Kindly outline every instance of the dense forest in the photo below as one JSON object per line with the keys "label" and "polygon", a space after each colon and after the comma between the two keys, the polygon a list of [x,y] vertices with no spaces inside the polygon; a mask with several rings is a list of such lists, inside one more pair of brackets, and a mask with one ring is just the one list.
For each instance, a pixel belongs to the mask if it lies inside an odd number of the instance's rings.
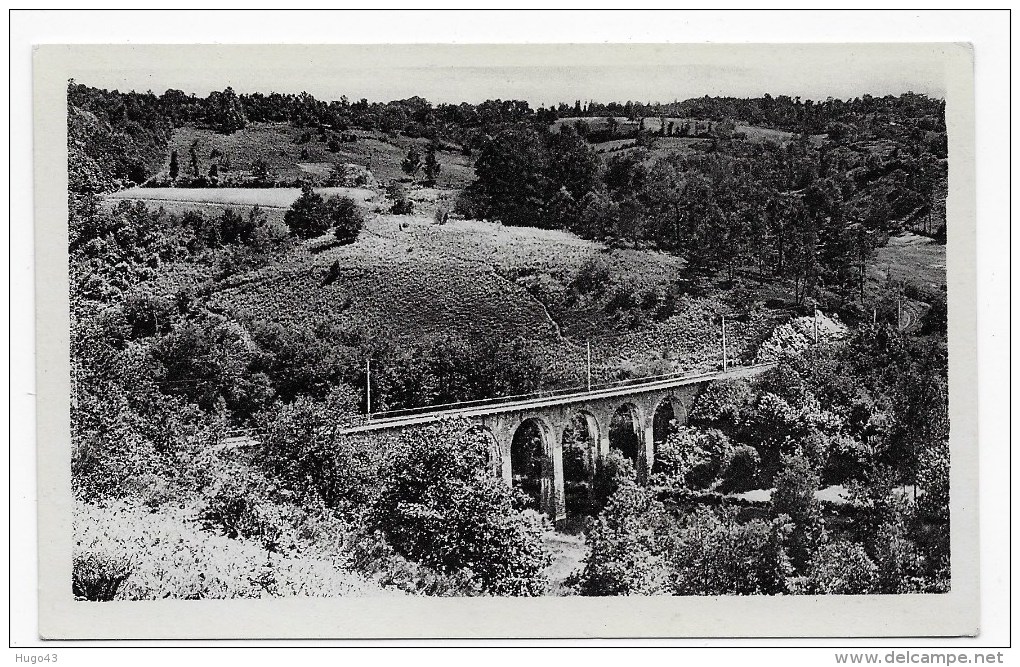
{"label": "dense forest", "polygon": [[[309,95],[215,92],[204,98],[171,89],[161,95],[99,90],[71,81],[68,88],[68,145],[73,457],[71,478],[78,505],[74,594],[85,599],[367,594],[389,591],[434,595],[539,595],[549,593],[548,523],[522,488],[505,486],[490,473],[485,442],[467,426],[448,423],[374,439],[340,433],[365,418],[366,357],[379,369],[372,379],[376,405],[396,410],[569,386],[575,374],[548,367],[525,340],[457,336],[409,343],[370,327],[352,327],[328,311],[296,323],[230,315],[211,299],[327,234],[333,244],[354,244],[372,213],[345,197],[323,198],[309,182],[273,183],[262,161],[232,166],[244,187],[303,186],[280,225],[262,209],[169,211],[148,204],[105,201],[103,194],[143,184],[214,188],[224,169],[199,174],[198,157],[169,153],[174,131],[187,125],[230,135],[253,123],[285,123],[328,145],[359,141],[358,130],[426,140],[424,154],[411,147],[402,166],[410,178],[387,191],[397,215],[414,210],[406,196],[420,170],[430,186],[448,154],[469,156],[475,177],[434,220],[445,225],[449,216],[567,232],[615,248],[677,256],[684,262],[666,294],[616,289],[608,297],[613,318],[640,326],[679,315],[690,299],[721,294],[736,301],[780,293],[791,318],[822,308],[848,322],[848,331],[808,346],[786,344],[804,333],[776,329],[759,340],[778,366],[754,381],[717,382],[700,397],[688,424],[672,426],[650,479],[639,485],[632,462],[615,450],[596,474],[583,522],[584,561],[559,592],[589,595],[945,592],[949,588],[948,425],[946,299],[937,288],[869,283],[876,250],[905,229],[944,242],[947,165],[944,102],[913,94],[840,100],[700,98],[667,104],[578,102],[534,109],[520,100],[436,106],[418,97],[386,103],[319,101]],[[150,528],[116,534],[116,526],[170,516],[174,506],[194,508],[200,526],[162,526],[186,534],[201,555],[208,536],[227,539],[228,564],[214,575],[169,583],[154,570],[162,538]],[[572,277],[565,302],[603,291],[615,278],[596,262]],[[927,307],[915,327],[889,321],[904,293]],[[259,434],[256,445],[239,453],[222,447],[230,431],[240,426]],[[820,499],[816,492],[837,485],[847,492],[840,502]],[[739,495],[769,489],[765,501]]]}

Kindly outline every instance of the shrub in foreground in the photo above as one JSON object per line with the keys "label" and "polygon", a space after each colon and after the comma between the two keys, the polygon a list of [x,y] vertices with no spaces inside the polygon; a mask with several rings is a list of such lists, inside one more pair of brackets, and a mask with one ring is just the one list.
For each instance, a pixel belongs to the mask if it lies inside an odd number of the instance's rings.
{"label": "shrub in foreground", "polygon": [[317,500],[332,508],[366,506],[378,488],[379,460],[382,448],[368,446],[353,437],[342,435],[339,431],[358,422],[354,391],[345,385],[336,386],[322,401],[300,395],[293,403],[276,405],[258,416],[257,423],[262,435],[254,459],[268,477],[280,486],[294,492],[302,502]]}
{"label": "shrub in foreground", "polygon": [[653,492],[626,479],[613,494],[604,510],[587,531],[586,540],[590,550],[577,584],[580,594],[590,596],[650,595],[668,593],[668,580],[661,540],[663,528],[667,523],[664,507],[654,497]]}
{"label": "shrub in foreground", "polygon": [[326,597],[395,594],[380,588],[379,584],[351,571],[349,563],[341,556],[309,555],[284,555],[267,551],[255,541],[231,538],[201,530],[195,521],[186,519],[192,512],[180,507],[153,512],[129,503],[117,502],[104,506],[77,504],[74,518],[74,561],[73,584],[76,595],[90,600],[212,599],[276,597],[297,595]]}
{"label": "shrub in foreground", "polygon": [[786,552],[786,546],[792,527],[782,519],[769,522],[756,519],[745,522],[738,521],[736,512],[729,508],[694,507],[681,516],[675,516],[654,498],[654,493],[633,483],[621,486],[586,534],[590,550],[583,569],[574,579],[580,594],[595,596],[624,595],[775,595],[789,592],[789,580],[794,572]]}
{"label": "shrub in foreground", "polygon": [[716,510],[698,508],[685,517],[670,531],[666,556],[671,574],[671,592],[677,595],[774,595],[789,593],[788,580],[794,573],[786,551],[791,526],[781,518],[769,522],[757,519],[741,523],[731,508],[724,507]]}
{"label": "shrub in foreground", "polygon": [[542,530],[521,511],[526,499],[490,473],[487,461],[488,445],[482,436],[469,431],[468,424],[461,421],[448,421],[402,432],[391,459],[382,471],[383,487],[378,500],[370,513],[369,524],[380,530],[399,553],[414,561],[447,573],[466,572],[479,583],[484,591],[496,595],[542,595],[548,583],[542,572],[550,561],[541,540]]}

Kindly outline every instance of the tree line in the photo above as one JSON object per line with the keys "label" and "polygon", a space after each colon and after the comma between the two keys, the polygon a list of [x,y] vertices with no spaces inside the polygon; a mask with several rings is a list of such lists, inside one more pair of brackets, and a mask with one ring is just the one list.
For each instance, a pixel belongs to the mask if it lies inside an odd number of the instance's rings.
{"label": "tree line", "polygon": [[722,271],[731,279],[738,270],[750,271],[760,278],[792,280],[799,302],[823,289],[862,299],[871,252],[893,234],[941,208],[948,167],[935,149],[904,136],[879,150],[845,139],[818,142],[801,133],[786,141],[749,141],[733,135],[708,139],[691,152],[637,148],[605,158],[569,123],[554,133],[525,123],[501,129],[486,143],[475,162],[476,179],[459,199],[458,207],[465,216],[500,220],[507,224],[572,230],[583,237],[621,243],[649,245],[685,257],[693,274],[707,277]]}

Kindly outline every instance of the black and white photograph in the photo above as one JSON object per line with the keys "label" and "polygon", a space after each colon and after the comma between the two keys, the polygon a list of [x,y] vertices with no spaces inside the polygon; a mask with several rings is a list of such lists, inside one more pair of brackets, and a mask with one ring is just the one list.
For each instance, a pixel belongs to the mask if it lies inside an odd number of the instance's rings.
{"label": "black and white photograph", "polygon": [[374,73],[384,99],[350,98],[344,76],[313,77],[318,96],[277,79],[237,92],[227,70],[222,89],[141,88],[110,89],[83,76],[67,86],[74,530],[73,595],[84,600],[375,595],[725,595],[942,593],[950,590],[946,264],[948,165],[944,88],[921,66],[909,89],[893,91],[881,75],[824,83],[859,94],[813,100],[800,89],[771,88],[761,96],[707,95],[680,99],[635,68],[594,68],[585,99],[557,98],[556,82],[522,75],[510,99],[450,96],[456,89],[498,92],[499,69],[468,71],[450,92],[404,68]]}
{"label": "black and white photograph", "polygon": [[[976,492],[974,404],[958,384],[973,376],[973,352],[954,343],[973,329],[973,297],[951,285],[973,285],[973,192],[972,139],[968,45],[948,44],[237,46],[40,46],[36,67],[60,62],[45,94],[64,122],[47,141],[66,146],[66,212],[56,234],[66,267],[66,393],[52,493],[64,495],[65,581],[52,582],[66,608],[131,610],[158,601],[249,601],[253,604],[318,600],[401,607],[421,598],[471,605],[471,599],[651,600],[666,604],[804,599],[862,604],[976,604],[976,506],[957,507]],[[897,625],[902,611],[861,622]],[[977,630],[968,611],[956,634]]]}

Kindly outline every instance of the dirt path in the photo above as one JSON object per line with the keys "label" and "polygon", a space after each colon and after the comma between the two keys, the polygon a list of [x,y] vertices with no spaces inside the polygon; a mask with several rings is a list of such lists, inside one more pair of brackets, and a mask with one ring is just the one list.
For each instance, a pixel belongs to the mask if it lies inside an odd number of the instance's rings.
{"label": "dirt path", "polygon": [[583,567],[583,559],[587,556],[588,550],[583,537],[579,535],[569,535],[561,533],[547,533],[543,540],[552,557],[552,564],[544,571],[550,581],[550,587],[549,594],[555,596],[564,596],[577,594],[572,589],[566,586],[566,581],[569,576]]}

